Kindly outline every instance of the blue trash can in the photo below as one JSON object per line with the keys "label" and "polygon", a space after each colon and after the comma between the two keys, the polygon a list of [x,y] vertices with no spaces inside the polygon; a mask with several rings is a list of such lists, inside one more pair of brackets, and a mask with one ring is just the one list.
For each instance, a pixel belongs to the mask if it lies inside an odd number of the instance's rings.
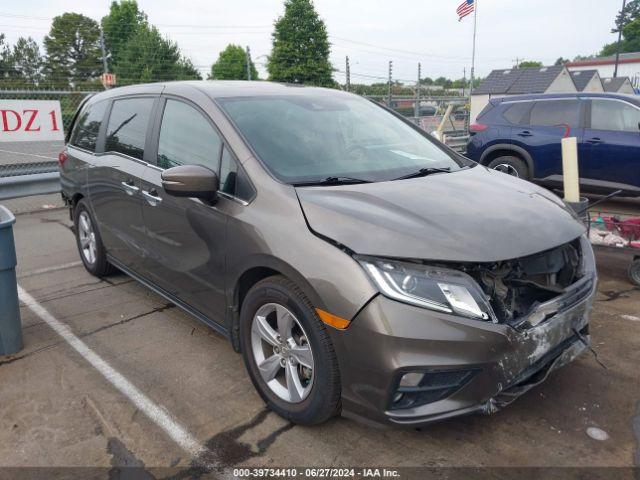
{"label": "blue trash can", "polygon": [[0,356],[15,354],[23,348],[22,333],[15,268],[17,263],[13,233],[14,215],[5,207],[0,204]]}

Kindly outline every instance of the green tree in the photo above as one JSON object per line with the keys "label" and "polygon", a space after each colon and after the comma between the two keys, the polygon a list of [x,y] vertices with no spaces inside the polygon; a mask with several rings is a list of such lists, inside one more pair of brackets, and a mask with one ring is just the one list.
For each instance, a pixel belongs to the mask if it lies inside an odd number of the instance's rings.
{"label": "green tree", "polygon": [[[220,53],[216,62],[212,65],[211,72],[208,78],[218,80],[218,79],[227,80],[247,80],[247,57],[245,49],[238,45],[230,44]],[[254,80],[258,79],[258,73],[252,61],[250,61],[250,66],[251,78]]]}
{"label": "green tree", "polygon": [[560,57],[555,61],[554,65],[557,66],[565,65],[565,64],[571,60],[567,59]]}
{"label": "green tree", "polygon": [[[640,40],[640,0],[631,0],[626,6],[624,10],[619,11],[615,20],[615,28],[612,29],[612,33],[622,32],[622,38],[620,44],[620,52],[623,53],[635,52],[639,50]],[[605,45],[599,55],[606,56],[614,55],[617,52],[618,46],[618,41]]]}
{"label": "green tree", "polygon": [[103,31],[105,44],[107,51],[112,55],[108,63],[115,66],[121,58],[123,49],[131,37],[135,35],[142,26],[147,24],[147,17],[145,13],[139,9],[137,2],[134,0],[122,0],[112,2],[110,7],[109,14],[102,18],[101,23]]}
{"label": "green tree", "polygon": [[43,79],[43,68],[44,60],[41,54],[38,43],[31,37],[26,38],[20,37],[15,44],[12,51],[13,61],[13,67],[20,82],[25,85],[34,86],[40,84]]}
{"label": "green tree", "polygon": [[285,82],[329,86],[333,86],[332,73],[332,67],[329,60],[330,48],[326,27],[324,23],[317,13],[311,0],[284,0],[285,13],[276,21],[272,39],[273,45],[271,54],[268,59],[267,68],[271,80]]}
{"label": "green tree", "polygon": [[10,86],[10,84],[13,80],[15,75],[14,62],[14,58],[10,47],[6,40],[5,34],[0,33],[0,84],[4,86]]}
{"label": "green tree", "polygon": [[621,30],[623,30],[626,25],[639,17],[640,17],[640,0],[632,0],[627,2],[624,10],[620,10],[617,15],[615,21],[615,26],[611,32],[613,33],[617,33]]}
{"label": "green tree", "polygon": [[200,75],[190,61],[182,56],[176,43],[170,41],[162,36],[156,27],[144,23],[122,48],[115,72],[118,77],[118,83],[123,85],[148,82],[193,79],[201,79]]}
{"label": "green tree", "polygon": [[534,68],[541,67],[543,66],[542,62],[538,61],[523,61],[518,64],[518,65],[514,66],[514,68]]}
{"label": "green tree", "polygon": [[90,18],[78,13],[65,13],[54,18],[49,34],[44,38],[44,45],[47,53],[46,64],[46,72],[49,82],[54,85],[65,86],[78,86],[95,80],[102,73],[101,52],[99,39],[100,35],[98,23]]}

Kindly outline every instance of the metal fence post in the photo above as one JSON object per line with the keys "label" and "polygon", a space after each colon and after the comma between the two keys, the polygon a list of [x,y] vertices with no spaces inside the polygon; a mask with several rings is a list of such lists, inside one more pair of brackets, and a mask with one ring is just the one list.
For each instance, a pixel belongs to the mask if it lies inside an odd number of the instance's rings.
{"label": "metal fence post", "polygon": [[0,356],[14,354],[23,348],[22,333],[15,268],[17,263],[13,233],[14,215],[5,207],[0,204]]}

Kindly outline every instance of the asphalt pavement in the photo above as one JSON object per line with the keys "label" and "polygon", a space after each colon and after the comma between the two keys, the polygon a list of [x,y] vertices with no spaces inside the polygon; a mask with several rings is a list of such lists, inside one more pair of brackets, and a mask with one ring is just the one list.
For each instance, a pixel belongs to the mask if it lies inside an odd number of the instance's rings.
{"label": "asphalt pavement", "polygon": [[[629,257],[619,252],[598,251],[599,289],[591,324],[592,343],[602,365],[587,353],[503,410],[491,416],[470,416],[439,423],[417,430],[381,429],[341,417],[315,427],[298,427],[269,412],[253,388],[240,357],[224,338],[137,282],[122,274],[100,280],[88,274],[80,263],[66,209],[52,209],[17,215],[15,230],[25,347],[18,355],[0,358],[0,466],[116,468],[135,465],[146,472],[169,466],[178,477],[200,477],[221,466],[230,476],[238,466],[286,467],[290,466],[397,467],[630,467],[640,465],[640,291],[625,278]],[[634,478],[634,472],[628,468],[618,478]]]}

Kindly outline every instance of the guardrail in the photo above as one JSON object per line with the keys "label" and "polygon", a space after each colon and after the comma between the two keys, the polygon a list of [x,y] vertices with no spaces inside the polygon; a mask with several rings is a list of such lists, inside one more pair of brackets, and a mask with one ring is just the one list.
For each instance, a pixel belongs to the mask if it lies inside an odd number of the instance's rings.
{"label": "guardrail", "polygon": [[55,160],[46,162],[28,163],[4,165],[0,166],[0,200],[4,200],[29,196],[57,193],[61,190],[58,164]]}
{"label": "guardrail", "polygon": [[466,149],[470,136],[468,135],[462,135],[448,134],[445,132],[443,136],[444,143],[452,149],[462,154],[466,153]]}

